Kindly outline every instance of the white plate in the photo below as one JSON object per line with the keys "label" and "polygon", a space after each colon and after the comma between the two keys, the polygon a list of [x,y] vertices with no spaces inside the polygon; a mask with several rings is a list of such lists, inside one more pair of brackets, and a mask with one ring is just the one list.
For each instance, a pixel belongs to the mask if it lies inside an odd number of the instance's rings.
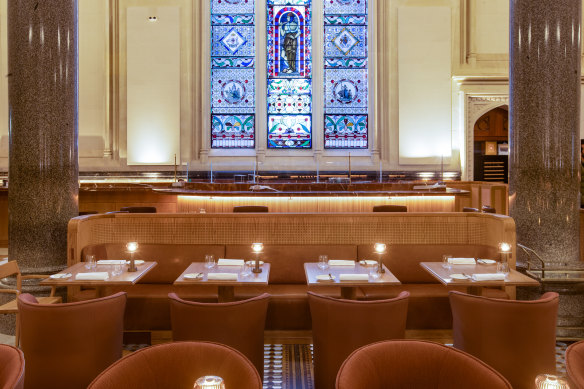
{"label": "white plate", "polygon": [[363,260],[359,261],[360,265],[368,267],[371,266],[377,266],[377,261],[373,260]]}
{"label": "white plate", "polygon": [[73,275],[70,273],[59,273],[51,275],[50,274],[49,278],[54,279],[66,279],[71,277]]}
{"label": "white plate", "polygon": [[469,278],[469,277],[462,274],[458,274],[458,273],[456,274],[450,274],[450,278],[454,280],[468,280]]}
{"label": "white plate", "polygon": [[488,265],[495,264],[496,262],[495,260],[487,259],[477,259],[477,263],[479,264]]}
{"label": "white plate", "polygon": [[333,275],[334,276],[324,275],[317,275],[316,278],[316,280],[321,281],[333,281],[337,278]]}
{"label": "white plate", "polygon": [[203,277],[203,273],[187,273],[189,274],[185,274],[184,277],[186,279],[202,279]]}
{"label": "white plate", "polygon": [[[251,260],[249,261],[244,262],[249,266],[255,266],[255,260]],[[259,265],[262,266],[264,263],[264,261],[259,261]]]}

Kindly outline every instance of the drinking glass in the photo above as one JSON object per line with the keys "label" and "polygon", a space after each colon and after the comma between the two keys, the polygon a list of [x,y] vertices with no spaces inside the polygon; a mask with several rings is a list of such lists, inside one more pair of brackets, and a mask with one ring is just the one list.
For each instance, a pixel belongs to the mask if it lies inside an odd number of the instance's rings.
{"label": "drinking glass", "polygon": [[376,265],[375,267],[371,267],[369,271],[369,276],[371,280],[376,280],[380,278],[381,274],[381,273],[378,272],[378,269]]}
{"label": "drinking glass", "polygon": [[329,267],[328,262],[328,256],[326,255],[320,255],[319,258],[318,263],[318,267],[321,269],[326,269]]}
{"label": "drinking glass", "polygon": [[446,269],[451,269],[452,267],[451,263],[449,261],[452,257],[452,255],[443,255],[442,260],[443,262],[442,266]]}
{"label": "drinking glass", "polygon": [[509,266],[507,262],[497,262],[497,273],[509,274]]}
{"label": "drinking glass", "polygon": [[119,263],[117,263],[113,265],[112,272],[112,276],[117,276],[122,274],[123,270],[123,265]]}
{"label": "drinking glass", "polygon": [[215,263],[215,259],[213,255],[205,255],[205,267],[207,268],[211,268],[215,267],[216,261]]}
{"label": "drinking glass", "polygon": [[252,265],[248,262],[245,262],[242,268],[242,270],[241,274],[243,277],[247,277],[251,275],[252,271],[251,270]]}
{"label": "drinking glass", "polygon": [[96,260],[94,255],[86,255],[85,260],[85,268],[88,269],[92,269],[96,268],[97,264],[96,265]]}

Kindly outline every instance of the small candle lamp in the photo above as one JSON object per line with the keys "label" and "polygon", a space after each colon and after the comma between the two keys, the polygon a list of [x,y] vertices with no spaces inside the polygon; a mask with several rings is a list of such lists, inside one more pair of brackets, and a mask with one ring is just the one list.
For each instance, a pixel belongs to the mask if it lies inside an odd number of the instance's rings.
{"label": "small candle lamp", "polygon": [[137,268],[135,264],[134,255],[138,248],[138,243],[136,242],[128,242],[126,246],[126,248],[130,255],[130,260],[127,272],[136,272]]}
{"label": "small candle lamp", "polygon": [[383,273],[386,271],[383,269],[382,262],[382,255],[386,253],[386,248],[387,250],[386,244],[382,243],[375,243],[374,248],[375,251],[378,256],[378,264],[377,273]]}
{"label": "small candle lamp", "polygon": [[570,387],[566,380],[562,378],[558,377],[554,375],[545,374],[541,374],[536,377],[535,381],[535,385],[537,389],[569,389]]}
{"label": "small candle lamp", "polygon": [[255,273],[261,273],[262,271],[259,264],[259,257],[262,252],[264,247],[262,243],[252,243],[252,250],[256,256],[254,269],[253,267],[252,271]]}
{"label": "small candle lamp", "polygon": [[195,382],[194,389],[225,389],[225,385],[223,379],[217,376],[204,376],[199,378]]}
{"label": "small candle lamp", "polygon": [[499,249],[499,253],[501,254],[501,267],[503,272],[506,273],[509,271],[508,259],[511,252],[511,247],[510,243],[502,242],[498,245]]}

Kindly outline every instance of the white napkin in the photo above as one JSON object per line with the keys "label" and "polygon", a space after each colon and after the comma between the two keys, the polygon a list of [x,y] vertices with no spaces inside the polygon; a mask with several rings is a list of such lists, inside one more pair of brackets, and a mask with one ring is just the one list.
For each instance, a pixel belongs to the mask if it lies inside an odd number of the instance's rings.
{"label": "white napkin", "polygon": [[237,281],[238,277],[237,273],[208,273],[207,275],[207,279],[210,280],[222,280]]}
{"label": "white napkin", "polygon": [[368,281],[369,279],[369,275],[367,274],[340,274],[339,277],[340,281]]}
{"label": "white napkin", "polygon": [[483,273],[481,274],[474,274],[473,273],[472,278],[477,281],[488,281],[492,280],[499,281],[505,280],[505,274],[503,273]]}
{"label": "white napkin", "polygon": [[464,265],[472,265],[476,264],[475,259],[473,258],[449,258],[448,262],[449,264]]}
{"label": "white napkin", "polygon": [[379,263],[375,260],[361,260],[360,263],[365,266],[373,266],[378,264]]}
{"label": "white napkin", "polygon": [[355,262],[351,260],[329,260],[328,262],[329,266],[355,266]]}
{"label": "white napkin", "polygon": [[217,264],[220,266],[243,266],[244,264],[244,260],[242,259],[229,259],[219,258]]}
{"label": "white napkin", "polygon": [[76,274],[75,279],[78,280],[106,280],[110,277],[109,276],[108,272],[92,272],[88,273],[80,273]]}

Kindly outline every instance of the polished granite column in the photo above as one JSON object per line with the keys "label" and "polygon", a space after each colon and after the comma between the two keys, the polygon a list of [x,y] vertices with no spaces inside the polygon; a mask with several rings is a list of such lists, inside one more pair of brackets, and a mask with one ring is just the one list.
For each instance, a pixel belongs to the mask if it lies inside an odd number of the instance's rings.
{"label": "polished granite column", "polygon": [[9,152],[9,257],[18,261],[22,271],[35,273],[57,271],[67,264],[67,222],[78,213],[78,57],[77,0],[8,0],[8,42],[10,139]]}
{"label": "polished granite column", "polygon": [[[510,148],[509,171],[510,214],[516,222],[517,241],[533,249],[553,267],[577,265],[579,261],[579,201],[580,165],[579,158],[580,64],[581,0],[510,0]],[[572,307],[567,298],[561,297],[563,308],[573,313],[582,312],[580,308]],[[525,257],[519,256],[518,263],[525,261]]]}

